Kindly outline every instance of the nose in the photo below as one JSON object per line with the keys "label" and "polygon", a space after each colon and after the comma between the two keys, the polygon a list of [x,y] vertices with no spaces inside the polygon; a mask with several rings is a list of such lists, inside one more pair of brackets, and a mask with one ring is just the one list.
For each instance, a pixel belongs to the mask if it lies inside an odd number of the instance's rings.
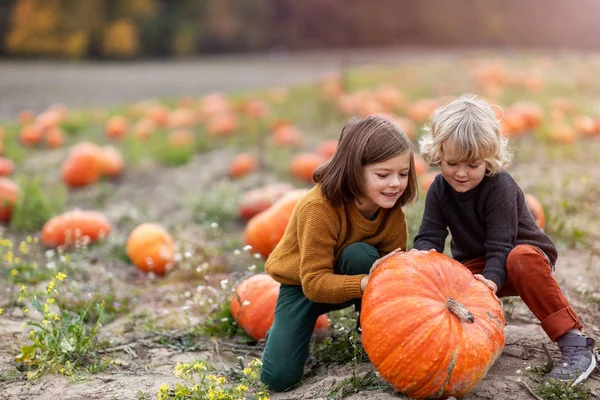
{"label": "nose", "polygon": [[389,186],[392,187],[396,187],[400,185],[400,181],[398,177],[399,176],[394,175],[390,181]]}
{"label": "nose", "polygon": [[465,166],[459,166],[456,171],[456,175],[460,177],[466,177],[467,175],[467,170]]}

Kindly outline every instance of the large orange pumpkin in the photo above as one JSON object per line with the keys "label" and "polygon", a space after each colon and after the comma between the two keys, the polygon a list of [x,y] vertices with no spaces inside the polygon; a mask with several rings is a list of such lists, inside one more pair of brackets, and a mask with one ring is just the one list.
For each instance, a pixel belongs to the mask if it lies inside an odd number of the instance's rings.
{"label": "large orange pumpkin", "polygon": [[361,321],[363,346],[371,361],[380,373],[396,390],[414,399],[437,398],[448,396],[462,397],[470,392],[485,375],[502,351],[504,344],[504,315],[500,303],[489,288],[475,278],[469,270],[458,262],[440,253],[414,250],[410,252],[398,253],[382,261],[372,274],[362,299]]}
{"label": "large orange pumpkin", "polygon": [[111,224],[107,217],[97,211],[77,210],[73,210],[53,217],[45,223],[42,229],[42,240],[45,246],[52,248],[60,246],[70,246],[86,237],[91,243],[104,238],[111,232]]}
{"label": "large orange pumpkin", "polygon": [[8,178],[0,177],[0,221],[10,221],[12,214],[14,206],[20,194],[20,189],[18,184]]}
{"label": "large orange pumpkin", "polygon": [[[266,337],[266,333],[270,328],[273,322],[276,303],[280,288],[280,283],[271,278],[268,274],[257,274],[245,279],[237,286],[236,291],[231,299],[230,306],[231,314],[239,326],[243,328],[248,335],[258,341]],[[318,318],[314,329],[314,333],[320,333],[329,328],[328,317],[324,314]]]}
{"label": "large orange pumpkin", "polygon": [[244,240],[245,244],[249,245],[258,253],[266,257],[273,251],[283,236],[288,223],[294,209],[298,201],[308,193],[308,189],[296,189],[287,193],[273,204],[270,208],[256,215],[249,220],[244,232]]}
{"label": "large orange pumpkin", "polygon": [[136,267],[147,272],[152,272],[158,275],[163,275],[171,269],[173,265],[174,255],[174,243],[170,235],[160,225],[152,223],[144,223],[135,227],[129,236],[126,245],[126,251],[130,259]]}

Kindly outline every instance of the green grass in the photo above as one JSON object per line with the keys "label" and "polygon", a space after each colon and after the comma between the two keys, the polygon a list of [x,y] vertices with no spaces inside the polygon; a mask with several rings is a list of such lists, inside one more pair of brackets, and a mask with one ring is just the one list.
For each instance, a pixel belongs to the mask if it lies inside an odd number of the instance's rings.
{"label": "green grass", "polygon": [[34,232],[41,228],[51,217],[58,214],[64,210],[66,201],[66,189],[61,185],[51,188],[46,186],[40,177],[36,176],[30,177],[22,175],[17,177],[17,183],[20,188],[20,194],[15,204],[10,225],[11,230],[25,232]]}

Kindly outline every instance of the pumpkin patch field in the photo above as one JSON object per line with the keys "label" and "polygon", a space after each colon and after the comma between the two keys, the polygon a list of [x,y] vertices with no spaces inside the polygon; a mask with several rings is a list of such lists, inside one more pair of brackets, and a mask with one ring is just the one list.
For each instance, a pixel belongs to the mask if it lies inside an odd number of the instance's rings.
{"label": "pumpkin patch field", "polygon": [[[334,154],[341,127],[354,115],[384,114],[395,120],[416,145],[432,111],[462,94],[475,93],[492,103],[515,158],[508,169],[523,190],[538,225],[553,239],[560,253],[554,274],[583,323],[585,333],[600,342],[600,57],[587,54],[464,53],[430,62],[420,58],[337,69],[307,83],[271,86],[253,90],[221,91],[148,99],[105,107],[53,105],[42,110],[23,109],[0,124],[0,399],[409,399],[395,390],[421,398],[459,393],[466,399],[600,399],[600,374],[597,370],[578,386],[543,381],[544,374],[559,357],[558,347],[549,340],[536,319],[519,298],[492,299],[489,313],[465,311],[474,304],[445,303],[456,310],[454,329],[445,331],[411,309],[386,309],[382,303],[398,289],[436,291],[451,279],[470,279],[460,265],[446,264],[436,281],[425,273],[445,256],[413,258],[405,270],[393,272],[386,266],[377,274],[395,276],[398,284],[375,277],[376,289],[364,296],[363,337],[355,330],[357,315],[353,308],[333,312],[318,319],[302,384],[289,392],[271,393],[259,381],[264,337],[272,321],[279,284],[264,273],[264,262],[280,240],[296,203],[313,185],[312,172]],[[437,171],[415,156],[420,200],[405,207],[409,229],[409,248],[418,229],[428,187]],[[459,370],[467,384],[456,391],[443,391],[443,371],[462,356],[470,365]],[[394,351],[399,335],[415,335],[413,351],[389,363],[387,356]],[[488,317],[490,335],[460,327],[471,320]],[[459,356],[451,350],[466,343],[471,353]],[[420,287],[399,284],[409,275]]]}

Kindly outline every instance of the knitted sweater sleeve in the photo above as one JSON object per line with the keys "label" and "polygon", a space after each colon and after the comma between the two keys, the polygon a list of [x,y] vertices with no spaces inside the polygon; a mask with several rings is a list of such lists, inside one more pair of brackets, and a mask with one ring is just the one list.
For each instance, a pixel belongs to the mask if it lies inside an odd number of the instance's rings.
{"label": "knitted sweater sleeve", "polygon": [[427,192],[424,211],[418,234],[415,237],[413,247],[419,250],[428,250],[435,249],[437,252],[444,253],[445,241],[448,234],[447,224],[442,212],[442,203],[440,199],[440,194],[441,176],[438,176]]}
{"label": "knitted sweater sleeve", "polygon": [[361,297],[360,282],[364,275],[342,275],[334,273],[334,250],[340,227],[339,217],[320,203],[308,203],[298,212],[298,240],[300,255],[300,278],[303,292],[310,301],[321,303],[342,303],[352,299]]}
{"label": "knitted sweater sleeve", "polygon": [[487,279],[494,281],[500,290],[506,282],[507,277],[506,260],[516,241],[518,232],[519,217],[518,202],[518,197],[521,192],[516,183],[510,178],[497,179],[495,185],[483,199],[484,203],[484,216],[486,224],[486,229],[487,237],[485,242],[486,256],[486,263],[482,275]]}

